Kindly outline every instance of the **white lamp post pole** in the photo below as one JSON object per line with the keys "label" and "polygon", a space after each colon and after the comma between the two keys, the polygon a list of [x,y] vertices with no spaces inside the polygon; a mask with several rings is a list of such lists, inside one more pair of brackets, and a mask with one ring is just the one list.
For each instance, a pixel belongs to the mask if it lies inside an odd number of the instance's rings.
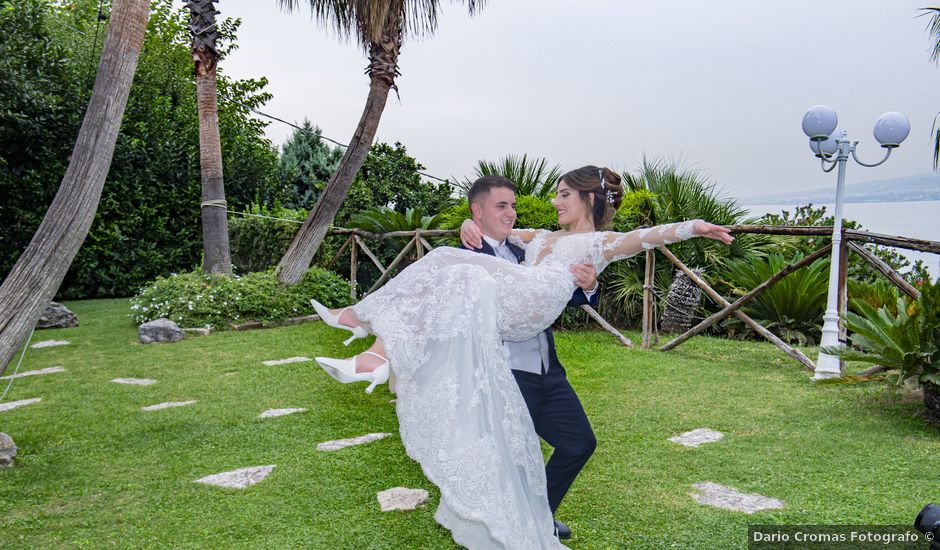
{"label": "white lamp post pole", "polygon": [[839,316],[838,309],[840,252],[842,236],[842,207],[846,166],[849,155],[860,165],[868,167],[878,166],[887,160],[893,149],[898,147],[910,132],[910,123],[903,114],[895,112],[884,113],[875,123],[874,136],[886,151],[885,155],[878,163],[868,164],[860,161],[856,155],[857,142],[850,141],[844,132],[836,132],[838,121],[835,111],[828,106],[818,105],[811,108],[803,117],[802,129],[810,139],[810,148],[821,160],[823,172],[828,172],[838,166],[837,186],[832,241],[832,251],[826,310],[823,317],[824,322],[814,380],[833,378],[842,376],[841,363],[838,357],[822,352],[823,348],[836,348],[840,346],[839,335]]}
{"label": "white lamp post pole", "polygon": [[[832,247],[827,298],[827,304],[823,319],[822,335],[819,348],[828,347],[835,347],[840,345],[839,336],[838,287],[842,232],[842,203],[844,190],[845,170],[849,153],[853,147],[848,139],[844,136],[837,139],[837,156],[835,161],[838,167],[836,196],[832,238]],[[841,376],[841,360],[837,357],[820,351],[816,364],[814,380],[833,378]]]}

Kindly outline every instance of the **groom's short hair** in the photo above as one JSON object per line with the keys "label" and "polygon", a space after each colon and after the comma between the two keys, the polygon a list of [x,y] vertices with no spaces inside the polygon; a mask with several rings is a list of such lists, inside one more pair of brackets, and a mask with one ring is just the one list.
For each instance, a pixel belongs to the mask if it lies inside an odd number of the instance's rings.
{"label": "groom's short hair", "polygon": [[471,186],[468,192],[468,201],[471,205],[475,202],[480,202],[489,193],[491,189],[500,187],[507,188],[515,193],[516,187],[513,181],[506,177],[497,175],[489,175],[477,179]]}

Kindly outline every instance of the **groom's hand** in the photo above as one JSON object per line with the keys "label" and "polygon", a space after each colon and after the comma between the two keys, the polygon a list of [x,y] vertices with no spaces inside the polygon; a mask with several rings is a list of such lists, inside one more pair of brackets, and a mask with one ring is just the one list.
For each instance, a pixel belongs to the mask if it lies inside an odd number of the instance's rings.
{"label": "groom's hand", "polygon": [[574,264],[570,269],[575,278],[575,285],[586,291],[596,290],[597,281],[596,278],[596,268],[590,263]]}
{"label": "groom's hand", "polygon": [[482,248],[482,232],[477,224],[470,220],[465,220],[462,224],[460,230],[460,238],[462,243],[465,248],[476,250]]}

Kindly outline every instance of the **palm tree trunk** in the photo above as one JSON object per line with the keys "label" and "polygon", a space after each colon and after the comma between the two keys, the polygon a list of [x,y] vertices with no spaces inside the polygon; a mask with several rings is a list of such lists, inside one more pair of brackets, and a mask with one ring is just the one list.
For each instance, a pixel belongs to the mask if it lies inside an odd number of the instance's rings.
{"label": "palm tree trunk", "polygon": [[204,271],[208,273],[232,275],[227,222],[227,204],[225,200],[221,147],[218,118],[216,70],[219,56],[215,46],[217,36],[215,0],[187,0],[191,15],[190,30],[193,36],[192,51],[196,72],[196,87],[200,134],[200,158],[202,193],[201,215],[202,219],[204,244]]}
{"label": "palm tree trunk", "polygon": [[0,373],[1,375],[58,289],[70,265],[86,236],[95,216],[103,185],[109,170],[117,137],[146,29],[149,12],[149,0],[115,0],[92,95],[65,175],[58,191],[37,232],[0,287]]}
{"label": "palm tree trunk", "polygon": [[389,8],[386,18],[381,42],[370,42],[369,51],[370,65],[368,71],[371,79],[370,90],[364,110],[354,135],[345,153],[314,208],[307,218],[277,267],[279,281],[294,285],[302,279],[342,204],[357,173],[367,156],[376,132],[390,90],[398,73],[397,61],[402,41],[402,21],[400,11]]}
{"label": "palm tree trunk", "polygon": [[684,272],[677,270],[667,296],[660,327],[663,332],[670,333],[683,333],[691,328],[695,314],[700,303],[702,291]]}

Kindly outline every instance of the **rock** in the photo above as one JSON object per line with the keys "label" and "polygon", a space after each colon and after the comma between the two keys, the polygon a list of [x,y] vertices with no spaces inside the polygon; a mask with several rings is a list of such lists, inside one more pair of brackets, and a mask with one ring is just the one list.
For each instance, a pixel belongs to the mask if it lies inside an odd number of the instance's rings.
{"label": "rock", "polygon": [[205,328],[197,327],[195,328],[184,328],[182,329],[185,333],[190,334],[194,334],[202,336],[208,336],[213,332],[213,328]]}
{"label": "rock", "polygon": [[267,366],[274,366],[278,365],[295,363],[312,361],[313,360],[307,357],[300,356],[298,357],[292,357],[284,359],[276,360],[270,360],[262,361],[263,364]]}
{"label": "rock", "polygon": [[728,510],[744,512],[750,514],[759,511],[771,509],[779,509],[784,507],[783,502],[763,495],[742,493],[736,489],[711,482],[702,482],[692,486],[702,492],[698,494],[692,494],[693,498],[700,503]]}
{"label": "rock", "polygon": [[0,380],[6,380],[46,374],[65,372],[64,367],[58,366],[47,368],[27,371],[11,375],[0,377]]}
{"label": "rock", "polygon": [[304,412],[308,409],[304,408],[283,408],[281,409],[268,409],[263,412],[259,416],[259,418],[267,418],[283,416],[295,413]]}
{"label": "rock", "polygon": [[69,341],[61,340],[44,340],[31,345],[30,348],[34,349],[38,349],[68,345],[71,343]]}
{"label": "rock", "polygon": [[157,381],[153,379],[124,378],[116,378],[109,381],[113,383],[133,385],[141,385],[143,386],[155,384]]}
{"label": "rock", "polygon": [[697,447],[705,443],[709,443],[718,441],[724,437],[723,433],[705,428],[699,428],[668,439],[669,440],[688,447]]}
{"label": "rock", "polygon": [[17,453],[17,449],[15,444],[12,439],[7,434],[0,432],[0,467],[6,467],[11,466]]}
{"label": "rock", "polygon": [[401,510],[413,510],[422,505],[427,504],[429,497],[428,491],[421,489],[412,489],[401,487],[396,487],[377,493],[377,497],[382,511]]}
{"label": "rock", "polygon": [[267,477],[276,465],[268,465],[266,466],[250,467],[211,475],[195,480],[195,482],[205,484],[229,488],[235,488],[242,489],[252,485],[261,481]]}
{"label": "rock", "polygon": [[335,451],[346,447],[363,444],[382,439],[391,435],[390,433],[372,433],[365,435],[347,439],[330,441],[324,442],[317,445],[316,449],[322,451]]}
{"label": "rock", "polygon": [[73,312],[63,305],[55,302],[51,302],[44,311],[37,322],[36,327],[40,329],[49,328],[64,328],[75,327],[79,325],[78,318]]}
{"label": "rock", "polygon": [[146,411],[152,411],[185,406],[193,404],[197,402],[196,400],[188,400],[190,401],[176,402],[165,402],[153,405],[143,407],[141,410]]}
{"label": "rock", "polygon": [[4,403],[0,403],[0,412],[6,411],[18,408],[24,406],[40,402],[42,401],[42,398],[32,398]]}
{"label": "rock", "polygon": [[184,338],[185,334],[176,323],[168,319],[162,318],[139,325],[138,330],[140,343],[148,344],[155,342],[176,342]]}

